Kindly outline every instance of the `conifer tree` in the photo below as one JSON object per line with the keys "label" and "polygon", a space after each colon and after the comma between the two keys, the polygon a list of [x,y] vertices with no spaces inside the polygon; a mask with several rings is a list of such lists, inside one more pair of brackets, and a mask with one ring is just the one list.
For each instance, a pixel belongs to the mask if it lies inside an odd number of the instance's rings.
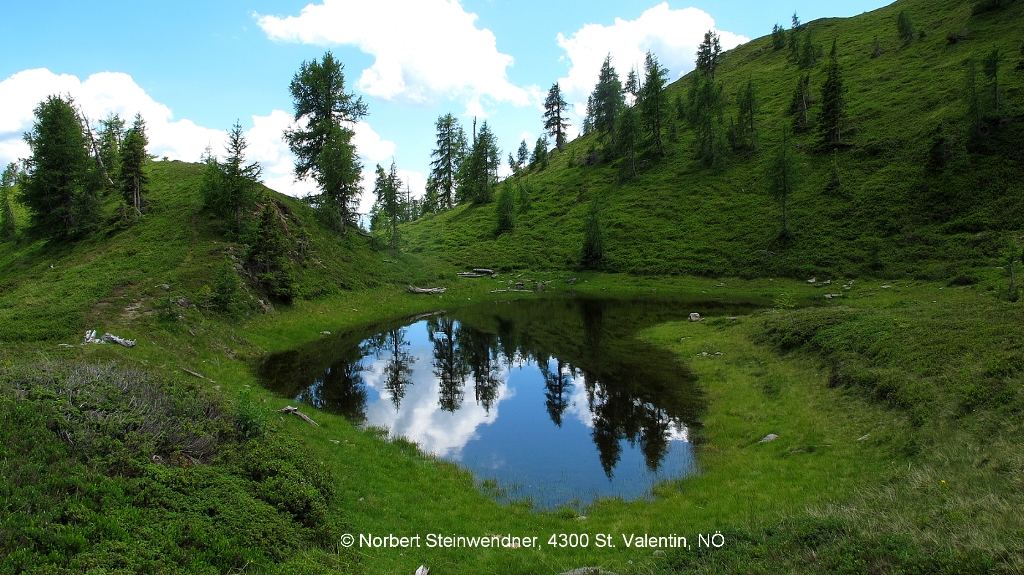
{"label": "conifer tree", "polygon": [[273,206],[273,202],[267,201],[261,210],[257,227],[249,238],[249,248],[246,255],[247,266],[258,278],[260,283],[272,298],[289,303],[294,296],[294,282],[290,263],[287,258],[288,247],[281,228],[278,212]]}
{"label": "conifer tree", "polygon": [[118,153],[118,161],[116,170],[117,180],[125,201],[127,205],[131,206],[137,215],[142,215],[143,199],[143,194],[148,183],[148,178],[143,169],[149,158],[146,148],[148,141],[145,131],[145,123],[141,115],[137,114],[134,120],[133,125],[124,136],[123,143]]}
{"label": "conifer tree", "polygon": [[809,29],[803,34],[803,38],[798,61],[798,66],[803,69],[810,68],[818,61],[820,49],[818,45],[813,42],[813,36]]}
{"label": "conifer tree", "polygon": [[619,115],[616,127],[616,135],[615,139],[618,155],[626,159],[625,170],[631,179],[637,176],[637,167],[636,158],[640,142],[640,125],[635,108],[631,106],[624,106]]}
{"label": "conifer tree", "polygon": [[897,18],[897,32],[900,39],[906,44],[908,44],[913,41],[915,34],[914,26],[909,16],[905,10],[901,10]]}
{"label": "conifer tree", "polygon": [[17,165],[13,162],[8,164],[0,177],[0,239],[8,239],[14,236],[16,227],[13,210],[11,203],[11,196],[18,177],[19,171]]}
{"label": "conifer tree", "polygon": [[399,242],[398,226],[400,219],[401,203],[399,190],[400,184],[396,164],[393,162],[389,171],[385,172],[383,168],[378,164],[376,168],[376,178],[374,192],[376,197],[375,214],[372,224],[377,229],[383,230],[388,239],[392,251],[397,251]]}
{"label": "conifer tree", "polygon": [[548,134],[554,137],[556,147],[559,151],[563,151],[566,141],[566,130],[571,123],[564,116],[568,104],[562,95],[559,84],[556,82],[550,89],[544,103],[544,127]]}
{"label": "conifer tree", "polygon": [[548,150],[548,141],[546,135],[541,135],[537,140],[530,158],[530,167],[533,168],[543,169],[547,166]]}
{"label": "conifer tree", "polygon": [[499,153],[496,138],[485,120],[477,133],[471,152],[466,160],[461,187],[465,189],[465,198],[470,200],[477,204],[484,204],[493,201],[493,187],[497,182],[497,173],[499,162]]}
{"label": "conifer tree", "polygon": [[117,171],[120,164],[120,151],[125,134],[125,122],[117,113],[110,113],[107,118],[101,121],[98,131],[97,129],[99,154],[103,163],[107,168],[110,179],[115,182],[120,181]]}
{"label": "conifer tree", "polygon": [[619,111],[624,104],[621,82],[614,68],[611,64],[611,57],[609,53],[605,59],[600,69],[598,82],[588,100],[587,115],[593,130],[601,134],[610,134],[614,129],[615,121]]}
{"label": "conifer tree", "polygon": [[[321,61],[303,62],[288,87],[294,102],[296,128],[286,130],[284,135],[295,158],[295,176],[300,180],[312,175],[321,188],[322,197],[314,200],[316,207],[326,215],[330,221],[337,222],[343,236],[347,231],[347,226],[354,221],[354,208],[357,204],[362,167],[358,160],[355,147],[351,142],[354,133],[350,125],[367,115],[366,107],[361,99],[345,91],[344,66],[327,51]],[[324,188],[325,183],[331,186],[330,191]],[[331,163],[340,163],[340,167],[333,167]]]}
{"label": "conifer tree", "polygon": [[436,132],[436,147],[431,156],[431,176],[435,181],[440,209],[451,209],[455,203],[460,171],[465,160],[468,146],[465,132],[458,120],[450,113],[438,118],[435,124]]}
{"label": "conifer tree", "polygon": [[510,188],[510,184],[507,182],[501,186],[497,194],[496,209],[497,233],[500,234],[504,232],[513,230],[515,225],[515,209],[513,193]]}
{"label": "conifer tree", "polygon": [[772,40],[773,50],[778,51],[783,49],[787,46],[787,41],[785,28],[778,24],[775,24],[773,28],[771,36]]}
{"label": "conifer tree", "polygon": [[721,87],[715,82],[714,77],[719,61],[721,49],[717,34],[708,31],[697,52],[696,70],[689,92],[689,101],[686,107],[689,122],[696,132],[696,149],[698,157],[707,165],[714,165],[721,155],[722,143],[722,130],[721,126],[725,100]]}
{"label": "conifer tree", "polygon": [[795,160],[789,149],[789,129],[784,124],[782,134],[782,143],[775,157],[769,166],[767,177],[769,195],[774,199],[780,202],[782,210],[781,227],[779,237],[784,239],[793,236],[789,230],[787,221],[788,209],[788,201],[796,186],[796,167]]}
{"label": "conifer tree", "polygon": [[757,134],[755,122],[755,116],[758,106],[756,95],[752,79],[748,79],[748,83],[740,89],[737,98],[739,112],[737,132],[737,138],[742,146],[752,150],[757,149]]}
{"label": "conifer tree", "polygon": [[224,162],[219,162],[209,154],[207,158],[207,167],[200,187],[206,208],[223,217],[231,217],[234,221],[234,231],[238,234],[242,233],[244,210],[256,203],[262,169],[258,161],[245,165],[245,150],[248,145],[245,139],[240,123],[236,122],[229,133],[225,148],[227,155]]}
{"label": "conifer tree", "polygon": [[966,62],[965,73],[965,84],[963,93],[963,97],[967,108],[966,113],[969,129],[969,135],[972,137],[980,136],[982,124],[982,114],[980,100],[977,87],[977,66],[975,60],[971,59]]}
{"label": "conifer tree", "polygon": [[521,143],[517,151],[517,156],[516,160],[518,165],[522,168],[526,168],[529,164],[530,158],[530,152],[529,147],[527,143],[524,138]]}
{"label": "conifer tree", "polygon": [[665,154],[665,147],[662,132],[668,121],[669,102],[665,92],[668,70],[659,64],[653,53],[648,51],[645,57],[645,79],[638,98],[639,111],[646,134],[647,146],[661,156]]}
{"label": "conifer tree", "polygon": [[799,62],[801,44],[800,41],[800,32],[802,31],[803,27],[795,11],[791,20],[791,28],[789,32],[788,44],[790,49],[790,59],[794,62]]}
{"label": "conifer tree", "polygon": [[808,112],[811,104],[810,83],[810,74],[804,74],[798,78],[796,89],[793,95],[790,107],[790,112],[794,117],[793,124],[795,130],[802,130],[807,128],[810,123],[810,118]]}
{"label": "conifer tree", "polygon": [[623,88],[625,94],[630,94],[634,100],[626,104],[633,105],[640,94],[641,84],[637,70],[635,67],[631,67],[627,77],[627,80]]}
{"label": "conifer tree", "polygon": [[1005,57],[997,46],[982,60],[982,68],[985,75],[990,81],[992,85],[992,100],[995,113],[998,114],[1000,110],[999,66]]}
{"label": "conifer tree", "polygon": [[844,88],[841,70],[838,63],[837,52],[837,44],[834,39],[829,57],[829,61],[826,70],[826,76],[821,95],[822,99],[819,130],[823,133],[825,144],[837,144],[842,142],[842,125],[845,118],[845,103]]}
{"label": "conifer tree", "polygon": [[19,186],[21,203],[28,208],[30,215],[29,231],[51,239],[68,238],[89,229],[97,217],[98,202],[97,195],[102,186],[102,177],[89,155],[89,147],[80,119],[73,106],[73,98],[53,95],[42,102],[34,109],[35,119],[32,131],[23,135],[33,154],[26,160],[25,177]]}

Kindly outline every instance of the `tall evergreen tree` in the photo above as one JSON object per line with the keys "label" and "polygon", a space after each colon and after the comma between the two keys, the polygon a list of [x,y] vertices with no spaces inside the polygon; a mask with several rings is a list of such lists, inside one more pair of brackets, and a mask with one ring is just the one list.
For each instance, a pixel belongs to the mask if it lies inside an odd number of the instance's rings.
{"label": "tall evergreen tree", "polygon": [[438,186],[436,181],[432,176],[428,176],[425,187],[425,191],[421,205],[420,215],[426,215],[432,213],[436,213],[440,211],[440,196],[438,192]]}
{"label": "tall evergreen tree", "polygon": [[450,113],[438,118],[435,124],[436,132],[436,148],[432,153],[431,170],[430,174],[436,184],[440,209],[450,209],[454,206],[459,179],[459,174],[466,156],[468,146],[465,132],[458,120]]}
{"label": "tall evergreen tree", "polygon": [[985,75],[990,80],[992,87],[992,98],[994,110],[997,115],[1000,111],[1000,95],[999,72],[999,66],[1005,57],[997,46],[982,60],[982,68]]}
{"label": "tall evergreen tree", "polygon": [[636,100],[640,95],[641,83],[637,69],[635,67],[631,67],[627,76],[627,80],[623,88],[624,92],[632,97],[632,100],[625,102],[629,105],[634,105]]}
{"label": "tall evergreen tree", "polygon": [[820,53],[820,46],[814,43],[811,31],[808,29],[803,35],[798,62],[798,66],[803,69],[810,68],[818,61]]}
{"label": "tall evergreen tree", "polygon": [[[303,62],[288,87],[294,102],[296,128],[286,130],[284,135],[295,158],[295,176],[301,180],[312,175],[321,188],[322,197],[315,202],[319,209],[337,212],[327,214],[330,220],[338,222],[343,236],[347,231],[347,226],[356,219],[353,207],[357,205],[362,168],[351,140],[354,135],[350,125],[367,115],[366,107],[361,99],[345,91],[344,65],[327,52],[320,61]],[[342,168],[332,168],[329,163],[339,161],[343,164]],[[323,188],[325,181],[333,186],[330,191]]]}
{"label": "tall evergreen tree", "polygon": [[811,104],[810,81],[810,74],[804,74],[798,78],[796,89],[793,95],[790,107],[790,113],[794,116],[793,125],[795,130],[802,130],[807,128],[810,124],[809,108]]}
{"label": "tall evergreen tree", "polygon": [[484,204],[493,201],[493,188],[496,183],[500,158],[496,137],[485,120],[477,133],[471,152],[466,161],[461,187],[465,189],[465,198],[470,200],[477,204]]}
{"label": "tall evergreen tree", "polygon": [[496,208],[497,234],[513,230],[515,225],[515,209],[514,198],[510,183],[508,181],[500,187],[497,195]]}
{"label": "tall evergreen tree", "polygon": [[646,134],[647,147],[660,155],[665,155],[665,150],[663,135],[663,130],[668,122],[669,102],[665,92],[668,76],[668,70],[659,64],[657,59],[652,52],[648,51],[645,57],[644,69],[645,73],[644,83],[640,90],[638,102],[640,115]]}
{"label": "tall evergreen tree", "polygon": [[771,36],[772,40],[773,50],[778,51],[783,49],[787,46],[787,41],[785,28],[778,24],[775,24],[773,28]]}
{"label": "tall evergreen tree", "polygon": [[547,166],[548,150],[548,141],[546,135],[541,135],[537,140],[530,158],[530,167],[533,168],[543,169]]}
{"label": "tall evergreen tree", "polygon": [[570,124],[569,120],[564,116],[568,105],[561,92],[559,84],[556,82],[550,89],[544,103],[544,127],[548,134],[554,137],[556,147],[559,151],[563,151],[566,141],[566,130]]}
{"label": "tall evergreen tree", "polygon": [[625,159],[625,170],[631,179],[637,176],[637,164],[636,159],[641,141],[641,130],[637,112],[633,106],[624,106],[620,112],[616,126],[616,140],[617,154]]}
{"label": "tall evergreen tree", "polygon": [[595,132],[603,134],[610,134],[614,129],[615,121],[619,111],[624,104],[621,82],[611,62],[610,53],[605,59],[600,69],[598,82],[588,100],[587,116]]}
{"label": "tall evergreen tree", "polygon": [[229,133],[225,148],[227,155],[224,162],[220,162],[211,156],[207,157],[207,166],[201,186],[201,190],[205,207],[220,216],[233,218],[235,233],[242,233],[244,210],[256,203],[262,169],[258,161],[245,165],[245,150],[248,145],[245,139],[240,123],[236,122]]}
{"label": "tall evergreen tree", "polygon": [[530,150],[528,145],[525,139],[521,141],[521,143],[517,151],[517,156],[516,160],[518,164],[521,168],[525,168],[529,165],[530,157]]}
{"label": "tall evergreen tree", "polygon": [[782,143],[775,157],[769,166],[767,175],[768,189],[769,195],[774,199],[780,202],[782,210],[780,238],[788,238],[792,236],[788,226],[787,218],[788,214],[788,202],[796,186],[796,164],[792,153],[789,149],[789,129],[784,124],[782,134]]}
{"label": "tall evergreen tree", "polygon": [[247,267],[255,274],[264,288],[272,298],[289,303],[294,296],[294,279],[291,270],[291,264],[287,258],[288,246],[282,230],[279,213],[271,201],[267,201],[262,208],[256,228],[248,238],[249,246],[246,256]]}
{"label": "tall evergreen tree", "polygon": [[95,168],[96,164],[89,156],[89,145],[70,96],[64,97],[51,95],[34,109],[35,119],[32,130],[24,135],[32,153],[26,162],[26,175],[20,186],[20,200],[30,211],[30,231],[51,239],[67,238],[87,230],[97,217],[98,202],[97,194],[102,186],[102,177]]}
{"label": "tall evergreen tree", "polygon": [[7,239],[12,238],[16,230],[16,227],[13,210],[11,203],[11,196],[15,185],[17,181],[19,172],[17,164],[11,162],[8,165],[0,176],[0,239]]}
{"label": "tall evergreen tree", "polygon": [[101,121],[97,131],[98,139],[99,154],[103,164],[107,167],[108,175],[113,182],[119,182],[119,177],[117,171],[120,164],[120,150],[124,139],[126,122],[116,113],[109,113],[107,118]]}
{"label": "tall evergreen tree", "polygon": [[134,120],[133,125],[125,134],[123,142],[118,154],[118,162],[116,172],[118,181],[125,203],[132,207],[137,215],[142,215],[143,199],[143,194],[148,183],[148,178],[143,169],[149,159],[147,150],[148,140],[145,130],[145,123],[141,115],[137,114]]}
{"label": "tall evergreen tree", "polygon": [[909,16],[905,10],[901,10],[897,18],[897,32],[900,39],[906,44],[908,44],[913,41],[915,34],[914,26]]}
{"label": "tall evergreen tree", "polygon": [[399,237],[398,225],[400,221],[401,202],[399,189],[401,184],[398,176],[396,164],[393,162],[389,171],[385,172],[383,168],[378,164],[376,168],[376,179],[374,189],[376,199],[375,212],[372,224],[374,228],[384,231],[388,239],[392,251],[398,251]]}
{"label": "tall evergreen tree", "polygon": [[845,92],[842,75],[837,56],[837,43],[834,39],[829,57],[829,61],[826,70],[826,78],[822,88],[822,100],[819,129],[823,133],[825,144],[839,144],[842,139],[842,125],[845,118]]}
{"label": "tall evergreen tree", "polygon": [[742,146],[752,150],[757,148],[757,133],[755,121],[755,115],[758,108],[758,104],[752,79],[748,79],[748,83],[740,89],[737,98],[739,113],[737,125],[737,139]]}
{"label": "tall evergreen tree", "polygon": [[715,83],[714,75],[719,63],[721,49],[717,34],[708,31],[697,52],[696,70],[689,92],[689,101],[686,107],[689,122],[696,132],[696,140],[697,154],[706,165],[714,165],[721,155],[722,143],[722,120],[725,100],[721,86]]}

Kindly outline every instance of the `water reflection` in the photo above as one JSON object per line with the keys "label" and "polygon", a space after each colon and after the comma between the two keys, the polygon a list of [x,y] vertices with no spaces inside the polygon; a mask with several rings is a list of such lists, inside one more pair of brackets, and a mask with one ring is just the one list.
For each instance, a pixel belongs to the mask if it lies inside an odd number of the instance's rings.
{"label": "water reflection", "polygon": [[692,469],[690,435],[704,406],[691,374],[668,354],[639,342],[632,334],[639,326],[685,315],[690,309],[666,304],[568,299],[492,304],[360,334],[347,334],[315,347],[271,357],[259,367],[260,380],[280,392],[341,415],[357,423],[384,427],[417,443],[426,452],[465,464],[481,478],[491,478],[546,507],[604,496],[641,497],[656,480],[684,475]]}

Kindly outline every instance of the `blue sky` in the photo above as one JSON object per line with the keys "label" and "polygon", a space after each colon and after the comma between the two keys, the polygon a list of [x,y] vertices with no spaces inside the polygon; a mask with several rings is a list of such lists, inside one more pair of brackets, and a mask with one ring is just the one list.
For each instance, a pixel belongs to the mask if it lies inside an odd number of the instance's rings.
{"label": "blue sky", "polygon": [[[208,143],[220,152],[225,132],[237,119],[247,131],[251,158],[263,162],[269,186],[296,196],[312,189],[311,184],[291,180],[291,160],[279,137],[294,109],[286,87],[302,61],[321,57],[328,48],[345,64],[347,85],[367,102],[370,116],[357,129],[357,141],[371,186],[373,165],[394,160],[415,191],[420,191],[428,171],[436,117],[452,111],[469,130],[474,114],[488,121],[496,131],[504,156],[525,137],[531,145],[541,131],[539,101],[556,80],[574,103],[584,103],[606,52],[622,76],[651,48],[674,77],[692,68],[693,49],[709,27],[719,31],[726,48],[769,33],[775,22],[787,26],[795,10],[802,20],[854,15],[889,4],[888,0],[779,1],[499,0],[314,0],[138,1],[0,0],[0,162],[5,164],[29,153],[20,136],[31,127],[32,108],[49,93],[70,92],[94,122],[113,110],[127,117],[141,111],[150,127],[152,153],[194,162]],[[362,205],[366,210],[372,200],[366,193]]]}

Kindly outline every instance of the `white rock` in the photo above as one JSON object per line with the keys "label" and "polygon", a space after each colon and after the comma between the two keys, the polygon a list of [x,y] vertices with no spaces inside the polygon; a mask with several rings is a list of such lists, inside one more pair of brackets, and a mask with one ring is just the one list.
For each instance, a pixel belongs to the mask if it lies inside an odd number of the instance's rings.
{"label": "white rock", "polygon": [[776,434],[772,433],[767,435],[762,439],[761,438],[760,443],[765,443],[773,441],[779,438],[780,437]]}

